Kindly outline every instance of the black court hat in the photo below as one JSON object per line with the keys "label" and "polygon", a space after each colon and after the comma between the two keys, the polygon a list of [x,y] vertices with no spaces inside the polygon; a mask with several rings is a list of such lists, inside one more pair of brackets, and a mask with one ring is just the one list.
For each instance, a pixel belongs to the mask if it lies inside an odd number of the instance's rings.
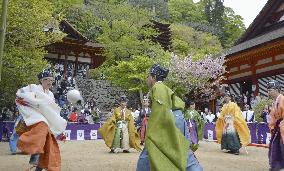
{"label": "black court hat", "polygon": [[51,69],[44,69],[43,71],[38,74],[38,79],[40,80],[46,77],[54,77],[52,73]]}
{"label": "black court hat", "polygon": [[169,72],[169,70],[160,66],[161,65],[155,64],[150,68],[150,72],[149,73],[157,76],[158,77],[165,79],[167,76]]}

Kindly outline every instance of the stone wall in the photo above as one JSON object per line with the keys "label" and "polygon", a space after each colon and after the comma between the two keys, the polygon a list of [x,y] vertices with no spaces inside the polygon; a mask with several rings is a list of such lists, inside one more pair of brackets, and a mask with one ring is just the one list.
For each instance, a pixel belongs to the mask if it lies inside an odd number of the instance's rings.
{"label": "stone wall", "polygon": [[96,105],[96,106],[100,111],[104,112],[108,112],[118,104],[118,99],[119,101],[120,96],[124,94],[128,96],[129,100],[129,104],[128,105],[132,107],[137,107],[139,97],[135,94],[130,95],[127,91],[115,86],[114,86],[109,82],[105,80],[84,79],[80,78],[76,78],[76,82],[79,90],[81,92],[85,102],[91,100],[93,96],[94,97]]}

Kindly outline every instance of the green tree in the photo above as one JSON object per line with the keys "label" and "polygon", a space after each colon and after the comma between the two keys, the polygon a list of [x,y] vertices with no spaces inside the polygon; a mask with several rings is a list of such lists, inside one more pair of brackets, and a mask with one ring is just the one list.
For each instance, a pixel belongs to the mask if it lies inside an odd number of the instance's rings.
{"label": "green tree", "polygon": [[160,45],[152,42],[151,38],[158,34],[151,26],[152,13],[147,9],[136,6],[124,1],[115,0],[111,1],[101,0],[97,1],[89,0],[85,6],[80,8],[74,8],[67,13],[67,19],[77,27],[79,31],[88,36],[92,41],[100,43],[104,46],[104,56],[107,58],[103,65],[94,71],[91,72],[94,77],[100,76],[102,74],[109,80],[116,85],[131,91],[139,91],[141,92],[146,90],[146,85],[144,81],[147,75],[148,70],[154,62],[165,63],[171,59],[169,53],[164,51]]}
{"label": "green tree", "polygon": [[[233,44],[239,37],[243,32],[245,28],[244,26],[242,16],[236,15],[232,9],[224,6],[223,4],[223,0],[202,0],[196,4],[191,0],[171,0],[168,3],[170,17],[169,22],[176,24],[181,24],[186,25],[195,29],[196,30],[209,33],[216,35],[221,42],[222,46],[226,48],[231,47]],[[182,44],[180,46],[185,46],[184,42],[174,42]]]}
{"label": "green tree", "polygon": [[257,103],[252,110],[254,111],[255,119],[258,122],[263,122],[263,118],[261,116],[264,109],[266,105],[269,106],[273,103],[273,100],[271,99],[261,99],[261,101]]}
{"label": "green tree", "polygon": [[77,6],[79,7],[74,7],[68,10],[66,14],[66,17],[71,24],[76,27],[76,29],[89,39],[94,42],[98,42],[97,41],[98,36],[102,33],[102,27],[100,24],[101,21],[99,17],[94,15],[93,11],[89,9],[87,10],[82,7],[83,6]]}
{"label": "green tree", "polygon": [[172,51],[179,55],[184,57],[189,55],[190,54],[192,55],[194,59],[199,59],[204,57],[207,55],[215,55],[221,52],[222,51],[222,47],[220,42],[217,37],[209,33],[198,31],[190,27],[183,25],[177,24],[173,24],[171,25],[172,37]]}
{"label": "green tree", "polygon": [[58,17],[59,18],[64,18],[66,13],[67,13],[67,11],[71,9],[75,6],[81,6],[84,2],[84,0],[49,0],[53,5],[54,6],[53,15]]}
{"label": "green tree", "polygon": [[221,29],[224,25],[224,19],[223,17],[225,8],[223,4],[224,0],[203,0],[203,2],[205,5],[205,13],[208,23],[216,27]]}
{"label": "green tree", "polygon": [[5,43],[3,65],[3,78],[0,84],[0,102],[1,106],[12,104],[15,98],[16,89],[31,83],[37,83],[37,74],[48,64],[43,58],[46,53],[44,49],[45,45],[63,39],[63,35],[60,31],[50,32],[44,32],[44,27],[52,20],[53,7],[51,3],[46,0],[14,0],[9,2],[8,10],[6,39]]}
{"label": "green tree", "polygon": [[124,88],[133,93],[138,92],[139,92],[141,102],[143,98],[143,93],[146,93],[148,90],[148,88],[145,81],[148,75],[149,69],[154,63],[158,63],[163,66],[167,66],[168,67],[170,59],[170,54],[161,50],[160,53],[161,53],[158,58],[151,58],[148,56],[133,56],[131,61],[118,61],[116,65],[112,65],[108,67],[104,67],[99,70],[107,77],[105,78],[109,80],[116,85],[122,88]]}
{"label": "green tree", "polygon": [[168,4],[166,0],[129,0],[129,3],[137,7],[139,7],[145,9],[146,9],[152,12],[156,20],[168,20],[169,18]]}
{"label": "green tree", "polygon": [[199,2],[200,3],[195,3],[191,0],[169,0],[168,4],[170,17],[169,21],[173,23],[208,23],[206,16],[204,12],[204,4]]}
{"label": "green tree", "polygon": [[225,39],[224,34],[224,24],[225,26],[224,17],[224,10],[225,8],[223,4],[224,0],[204,0],[203,2],[205,5],[205,13],[207,20],[211,26],[215,27],[217,30],[216,34],[220,39],[222,43],[224,46],[223,41]]}
{"label": "green tree", "polygon": [[119,61],[118,64],[106,69],[105,73],[107,77],[107,79],[111,80],[111,82],[119,86],[120,87],[125,88],[131,91],[137,91],[142,90],[146,93],[147,89],[145,81],[149,68],[153,65],[153,61],[151,58],[143,56],[136,56],[130,61]]}
{"label": "green tree", "polygon": [[228,48],[232,46],[235,42],[241,35],[244,32],[245,28],[243,21],[243,19],[240,15],[236,15],[232,9],[223,5],[223,0],[203,0],[205,1],[201,1],[205,4],[205,14],[206,14],[209,25],[213,26],[216,30],[214,34],[218,36],[221,42],[223,47]]}
{"label": "green tree", "polygon": [[79,31],[88,36],[92,41],[100,43],[104,45],[104,49],[105,55],[107,59],[106,63],[115,63],[115,61],[125,60],[129,60],[132,55],[139,55],[149,53],[149,55],[154,54],[147,48],[151,45],[150,38],[156,34],[155,30],[145,26],[150,24],[151,15],[145,10],[133,6],[129,4],[124,2],[120,3],[106,3],[103,1],[95,1],[93,2],[89,2],[88,7],[84,7],[73,10],[68,13],[67,18],[77,27]]}
{"label": "green tree", "polygon": [[236,15],[232,9],[228,7],[225,8],[224,17],[225,24],[224,29],[224,38],[223,43],[222,43],[225,48],[229,48],[229,47],[233,46],[237,39],[242,35],[245,30],[245,26],[243,22],[243,18],[239,15]]}

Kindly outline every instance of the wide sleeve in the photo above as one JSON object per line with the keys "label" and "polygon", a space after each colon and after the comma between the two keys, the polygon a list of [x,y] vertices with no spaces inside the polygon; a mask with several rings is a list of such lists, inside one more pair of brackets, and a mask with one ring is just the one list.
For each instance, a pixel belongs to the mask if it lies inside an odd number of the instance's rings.
{"label": "wide sleeve", "polygon": [[250,140],[250,132],[246,122],[243,117],[242,113],[239,107],[234,103],[232,106],[234,113],[234,125],[236,129],[240,139],[240,141],[243,147],[248,145]]}
{"label": "wide sleeve", "polygon": [[223,117],[219,117],[216,122],[215,128],[217,141],[220,145],[221,143],[222,134],[225,122],[224,123],[224,118]]}
{"label": "wide sleeve", "polygon": [[129,139],[130,147],[131,147],[137,150],[137,151],[141,151],[140,144],[140,138],[137,132],[134,124],[134,120],[130,110],[127,110],[127,115],[128,125]]}
{"label": "wide sleeve", "polygon": [[148,128],[146,136],[146,147],[148,151],[151,171],[170,170],[176,170],[185,171],[186,167],[187,158],[189,147],[189,143],[180,131],[175,124],[175,120],[171,111],[171,99],[173,92],[168,88],[164,84],[153,86],[151,93],[152,109],[148,124]]}
{"label": "wide sleeve", "polygon": [[221,110],[220,116],[217,120],[215,126],[216,135],[217,141],[220,145],[221,143],[221,141],[223,130],[225,123],[224,117],[229,113],[228,109],[228,105],[224,105]]}
{"label": "wide sleeve", "polygon": [[104,140],[106,145],[110,148],[111,148],[113,141],[114,136],[116,127],[116,122],[117,108],[113,113],[111,117],[100,127],[98,131],[100,135],[101,135]]}
{"label": "wide sleeve", "polygon": [[[282,95],[281,94],[278,104],[277,109],[280,114],[282,117],[283,120],[284,118],[284,96]],[[280,129],[281,136],[283,143],[284,141],[284,121],[282,120],[279,125]]]}
{"label": "wide sleeve", "polygon": [[282,95],[281,95],[279,100],[278,109],[277,109],[283,119],[284,119],[284,96]]}

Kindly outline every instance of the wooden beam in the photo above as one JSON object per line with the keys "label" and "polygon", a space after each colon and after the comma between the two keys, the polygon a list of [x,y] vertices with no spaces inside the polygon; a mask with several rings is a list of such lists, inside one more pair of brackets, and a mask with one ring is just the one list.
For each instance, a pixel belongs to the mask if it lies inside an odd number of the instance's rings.
{"label": "wooden beam", "polygon": [[251,65],[252,79],[252,84],[255,85],[256,85],[256,90],[253,92],[255,96],[258,94],[259,90],[258,81],[256,77],[256,68],[257,60],[251,60]]}
{"label": "wooden beam", "polygon": [[75,54],[76,59],[75,60],[75,69],[73,74],[74,74],[75,77],[77,75],[78,65],[78,54]]}
{"label": "wooden beam", "polygon": [[[255,71],[256,70],[269,67],[276,65],[281,64],[283,63],[284,65],[284,59],[280,59],[282,60],[278,60],[273,62],[274,61],[267,63],[255,66],[254,67]],[[251,66],[250,68],[248,68],[241,70],[229,73],[228,72],[228,76],[232,76],[244,73],[250,71],[254,70],[253,69]]]}
{"label": "wooden beam", "polygon": [[245,61],[249,59],[253,59],[257,60],[265,58],[268,56],[275,56],[279,54],[284,53],[284,40],[277,40],[277,41],[269,43],[264,44],[259,47],[256,47],[249,49],[246,51],[238,53],[232,55],[228,55],[226,58],[226,65],[230,65],[237,64],[243,61]]}
{"label": "wooden beam", "polygon": [[275,62],[275,56],[272,57],[272,62]]}
{"label": "wooden beam", "polygon": [[[268,77],[274,75],[284,74],[284,70],[281,68],[282,69],[278,69],[264,72],[256,74],[256,78],[259,79],[259,78]],[[226,80],[226,83],[229,84],[240,83],[238,82],[248,81],[252,79],[251,77],[253,76],[244,76],[246,77],[242,77],[231,80]]]}
{"label": "wooden beam", "polygon": [[229,73],[229,76],[232,76],[240,74],[251,71],[251,67],[241,70],[240,69],[237,71],[236,71]]}
{"label": "wooden beam", "polygon": [[59,54],[58,52],[57,60],[59,61],[61,56],[60,52]]}
{"label": "wooden beam", "polygon": [[272,66],[276,65],[281,64],[283,63],[284,65],[284,59],[279,60],[275,61],[275,60],[269,63],[267,63],[256,66],[256,69],[260,69]]}
{"label": "wooden beam", "polygon": [[65,53],[64,66],[64,75],[63,73],[64,79],[66,78],[67,66],[68,55],[66,51]]}

